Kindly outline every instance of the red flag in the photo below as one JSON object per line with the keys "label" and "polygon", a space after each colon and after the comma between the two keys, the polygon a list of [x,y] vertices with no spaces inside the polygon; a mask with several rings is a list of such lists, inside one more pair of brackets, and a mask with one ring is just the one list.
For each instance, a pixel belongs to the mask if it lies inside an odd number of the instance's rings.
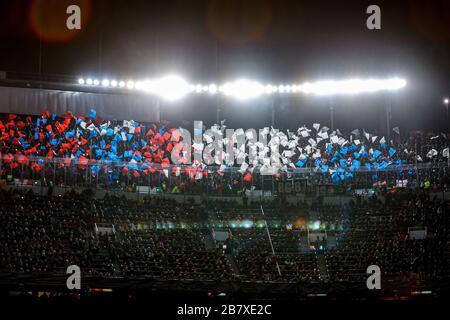
{"label": "red flag", "polygon": [[29,161],[28,157],[27,157],[23,155],[19,155],[17,158],[18,163],[28,166],[29,162]]}
{"label": "red flag", "polygon": [[32,163],[31,167],[32,169],[33,170],[37,172],[40,172],[42,170],[42,166],[36,163]]}
{"label": "red flag", "polygon": [[19,129],[23,129],[23,128],[25,125],[26,124],[22,121],[18,121],[16,124],[16,125]]}
{"label": "red flag", "polygon": [[252,180],[252,175],[248,172],[244,175],[243,180],[246,182],[251,182]]}
{"label": "red flag", "polygon": [[89,160],[85,157],[83,156],[79,156],[78,160],[78,164],[83,165],[87,165]]}
{"label": "red flag", "polygon": [[65,157],[63,161],[65,166],[70,166],[71,164],[72,159],[68,157],[66,159]]}
{"label": "red flag", "polygon": [[164,140],[169,140],[171,136],[169,132],[165,132],[163,136]]}
{"label": "red flag", "polygon": [[7,163],[13,162],[11,161],[15,158],[14,157],[12,154],[7,154],[3,156],[3,160],[6,164]]}

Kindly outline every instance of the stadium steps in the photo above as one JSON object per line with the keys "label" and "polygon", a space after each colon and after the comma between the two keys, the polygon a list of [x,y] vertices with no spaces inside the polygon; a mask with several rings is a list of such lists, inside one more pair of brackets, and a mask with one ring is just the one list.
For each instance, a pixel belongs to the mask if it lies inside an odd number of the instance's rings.
{"label": "stadium steps", "polygon": [[232,254],[225,254],[225,257],[228,264],[231,268],[232,271],[234,275],[240,275],[240,272],[238,267],[236,263]]}
{"label": "stadium steps", "polygon": [[206,250],[210,252],[215,251],[216,249],[216,244],[211,233],[207,233],[204,238],[205,246]]}
{"label": "stadium steps", "polygon": [[319,273],[319,276],[321,280],[327,282],[329,279],[328,269],[327,267],[325,254],[322,252],[318,252],[317,255],[317,265]]}

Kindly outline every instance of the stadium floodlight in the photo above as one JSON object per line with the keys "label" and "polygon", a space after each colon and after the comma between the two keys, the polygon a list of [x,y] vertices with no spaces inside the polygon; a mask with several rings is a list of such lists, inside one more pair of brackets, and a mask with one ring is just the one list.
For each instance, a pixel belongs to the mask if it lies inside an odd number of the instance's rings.
{"label": "stadium floodlight", "polygon": [[385,79],[387,80],[371,79],[365,80],[357,79],[353,79],[337,81],[334,80],[320,81],[312,83],[306,83],[297,87],[300,92],[308,93],[319,95],[353,94],[377,92],[384,90],[391,91],[400,89],[406,86],[406,80],[398,78]]}
{"label": "stadium floodlight", "polygon": [[212,94],[216,94],[217,92],[217,86],[214,84],[210,84],[208,88],[209,93]]}
{"label": "stadium floodlight", "polygon": [[257,82],[244,79],[241,79],[234,82],[229,83],[225,83],[222,88],[222,92],[226,95],[240,100],[244,100],[258,97],[265,92],[265,87]]}
{"label": "stadium floodlight", "polygon": [[135,89],[140,90],[142,90],[144,85],[145,81],[144,82],[140,81],[136,81],[135,84]]}
{"label": "stadium floodlight", "polygon": [[134,81],[130,80],[129,80],[126,85],[127,85],[128,90],[129,89],[133,89],[135,85]]}
{"label": "stadium floodlight", "polygon": [[[313,82],[308,82],[301,84],[286,84],[274,85],[270,84],[264,85],[252,80],[242,79],[220,85],[212,84],[190,84],[178,75],[169,75],[158,79],[141,81],[120,81],[104,79],[101,84],[105,87],[117,88],[116,87],[140,90],[163,98],[167,100],[178,100],[190,93],[205,94],[222,94],[240,100],[245,100],[258,97],[263,94],[269,95],[274,94],[297,94],[301,93],[305,94],[324,95],[352,95],[364,93],[371,93],[381,91],[393,91],[398,90],[406,86],[406,80],[400,78],[376,79],[358,79],[336,80],[328,80]],[[77,83],[81,85],[85,84],[97,86],[101,83],[96,78],[94,81],[90,78],[84,79],[80,78]],[[448,99],[443,101],[448,105]]]}
{"label": "stadium floodlight", "polygon": [[271,94],[275,92],[277,92],[277,87],[274,86],[270,84],[268,85],[266,85],[265,88],[265,93],[267,94]]}
{"label": "stadium floodlight", "polygon": [[182,78],[176,75],[169,75],[156,80],[147,81],[143,84],[142,89],[147,92],[160,96],[164,99],[174,101],[180,99],[190,92],[190,85]]}

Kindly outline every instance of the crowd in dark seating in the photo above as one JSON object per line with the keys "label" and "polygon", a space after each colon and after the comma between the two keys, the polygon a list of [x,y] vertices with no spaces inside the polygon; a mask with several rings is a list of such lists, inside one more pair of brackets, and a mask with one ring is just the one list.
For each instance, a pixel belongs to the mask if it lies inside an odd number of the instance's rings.
{"label": "crowd in dark seating", "polygon": [[[257,203],[249,203],[245,206],[230,202],[216,201],[207,205],[195,203],[193,199],[181,203],[159,197],[147,197],[138,202],[121,197],[108,195],[98,200],[92,192],[68,192],[62,196],[36,195],[25,189],[0,189],[0,272],[35,274],[44,273],[64,273],[68,265],[78,264],[87,274],[106,278],[123,277],[146,277],[165,280],[174,279],[319,282],[324,281],[365,283],[367,266],[374,264],[379,266],[387,277],[417,276],[426,279],[438,279],[450,276],[450,231],[449,202],[431,197],[430,193],[407,192],[385,193],[370,197],[354,196],[349,203],[325,203],[321,198],[284,206],[275,200],[258,207]],[[317,230],[337,239],[333,246],[324,239],[309,242],[308,234]],[[410,227],[426,228],[427,234],[424,240],[411,240],[408,231]],[[213,230],[227,232],[230,238],[224,241],[213,238]],[[320,226],[311,226],[311,221],[319,220]]]}
{"label": "crowd in dark seating", "polygon": [[[369,265],[378,265],[386,276],[396,276],[410,274],[415,274],[425,278],[444,278],[450,276],[450,238],[449,234],[450,218],[445,212],[449,212],[449,202],[436,199],[431,199],[429,194],[403,193],[401,194],[387,194],[384,202],[377,198],[365,199],[357,198],[357,201],[352,203],[352,229],[340,239],[337,249],[327,252],[327,267],[332,281],[360,281],[365,278],[365,271]],[[426,228],[427,234],[425,240],[412,240],[407,230],[412,227]]]}

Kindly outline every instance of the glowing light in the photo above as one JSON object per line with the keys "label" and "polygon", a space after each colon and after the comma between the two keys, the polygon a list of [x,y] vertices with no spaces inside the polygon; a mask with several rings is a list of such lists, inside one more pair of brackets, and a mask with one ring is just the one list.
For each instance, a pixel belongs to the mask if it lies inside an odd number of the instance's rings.
{"label": "glowing light", "polygon": [[209,92],[209,93],[213,94],[217,93],[217,86],[213,84],[210,84],[208,88]]}
{"label": "glowing light", "polygon": [[244,100],[259,97],[264,91],[264,86],[258,83],[258,82],[242,79],[231,83],[227,83],[223,86],[222,91],[225,95],[241,100]]}
{"label": "glowing light", "polygon": [[449,104],[449,100],[450,99],[446,98],[444,99],[444,103],[448,105]]}
{"label": "glowing light", "polygon": [[354,79],[338,81],[331,80],[314,82],[315,83],[308,83],[298,86],[298,90],[305,93],[310,93],[320,95],[349,94],[357,94],[367,92],[367,93],[385,90],[391,91],[400,89],[406,86],[406,80],[397,78],[393,78],[385,80],[372,79],[366,80]]}
{"label": "glowing light", "polygon": [[272,94],[274,91],[274,87],[271,85],[266,85],[265,88],[265,93],[268,94]]}
{"label": "glowing light", "polygon": [[178,76],[174,75],[169,75],[157,80],[150,81],[146,81],[142,89],[150,93],[155,94],[167,100],[172,100],[172,101],[180,99],[186,95],[190,90],[190,86],[185,80]]}
{"label": "glowing light", "polygon": [[245,219],[247,220],[243,220],[240,225],[243,228],[251,228],[253,225],[253,221],[249,220]]}
{"label": "glowing light", "polygon": [[127,82],[127,88],[129,89],[133,89],[135,84],[133,80],[132,82],[131,80]]}
{"label": "glowing light", "polygon": [[139,90],[142,89],[143,89],[143,88],[145,81],[144,82],[138,81],[135,83],[135,88]]}
{"label": "glowing light", "polygon": [[[400,78],[378,79],[358,79],[336,80],[328,80],[313,82],[306,82],[302,84],[288,84],[274,85],[270,84],[264,85],[252,80],[242,79],[220,85],[212,84],[190,84],[178,75],[169,75],[159,79],[140,81],[135,82],[130,80],[128,82],[104,79],[101,83],[103,87],[116,87],[141,90],[151,94],[157,95],[168,100],[177,100],[192,92],[200,94],[204,93],[215,94],[220,93],[227,96],[242,100],[254,98],[258,97],[263,94],[294,94],[298,93],[320,95],[351,95],[363,93],[369,93],[381,91],[393,91],[398,90],[406,86],[406,80]],[[80,78],[77,83],[81,85],[85,84],[97,86],[100,84],[99,80],[86,79]],[[448,105],[448,98],[444,98],[444,103]]]}
{"label": "glowing light", "polygon": [[315,221],[309,224],[309,228],[312,230],[319,230],[320,228],[320,221]]}

